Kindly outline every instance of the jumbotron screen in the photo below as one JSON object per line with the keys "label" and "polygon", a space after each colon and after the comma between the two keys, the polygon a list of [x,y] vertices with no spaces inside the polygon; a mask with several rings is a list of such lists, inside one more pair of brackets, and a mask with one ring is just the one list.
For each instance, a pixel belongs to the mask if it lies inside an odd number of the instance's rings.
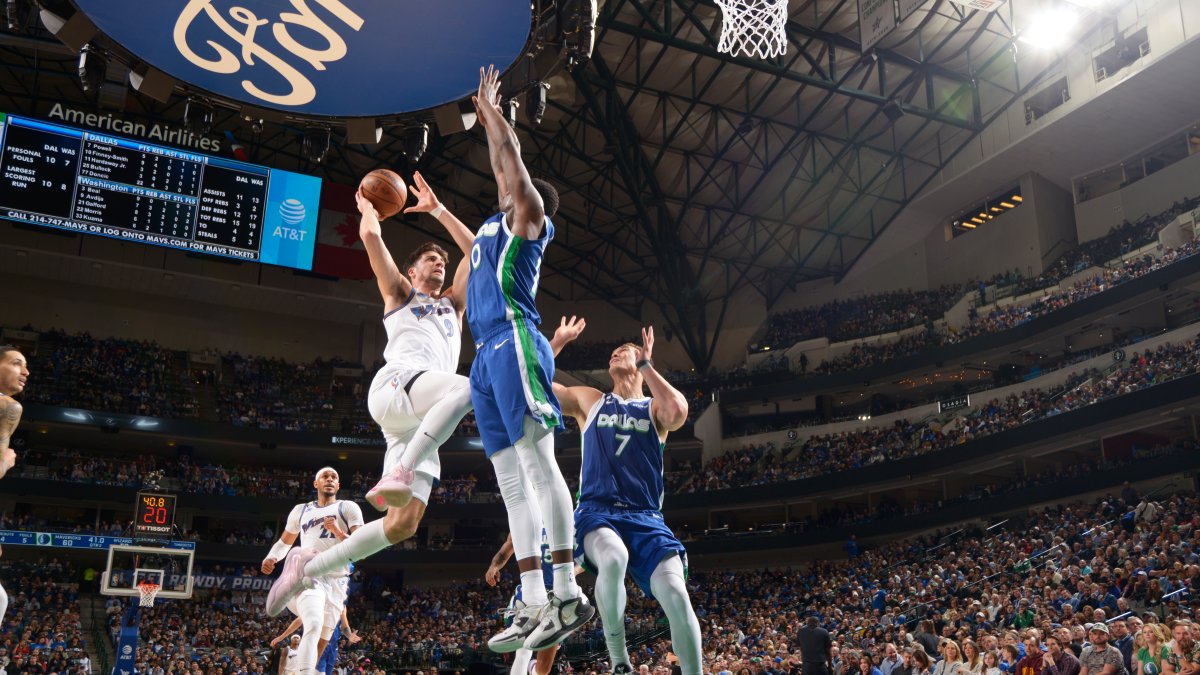
{"label": "jumbotron screen", "polygon": [[316,233],[321,185],[319,178],[13,115],[0,114],[0,217],[15,221],[261,263],[311,270]]}

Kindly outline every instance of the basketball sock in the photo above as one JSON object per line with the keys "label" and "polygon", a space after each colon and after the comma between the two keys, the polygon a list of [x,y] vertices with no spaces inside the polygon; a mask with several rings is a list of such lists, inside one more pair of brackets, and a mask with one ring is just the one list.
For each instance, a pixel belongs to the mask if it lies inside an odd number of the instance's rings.
{"label": "basketball sock", "polygon": [[528,669],[534,653],[530,650],[524,648],[520,648],[515,652],[512,666],[510,670],[510,675],[528,675]]}
{"label": "basketball sock", "polygon": [[596,566],[595,600],[601,619],[606,644],[612,666],[622,663],[630,664],[630,658],[627,649],[624,619],[627,597],[624,579],[628,565],[628,549],[615,531],[606,527],[589,532],[584,539],[584,550],[589,563]]}
{"label": "basketball sock", "polygon": [[544,583],[544,579],[541,569],[521,573],[521,583],[522,599],[527,606],[539,606],[548,603],[548,598]]}
{"label": "basketball sock", "polygon": [[363,525],[344,540],[317,555],[307,562],[304,569],[304,575],[310,577],[319,577],[327,575],[345,567],[350,563],[363,559],[392,545],[385,535],[384,519],[380,518]]}
{"label": "basketball sock", "polygon": [[464,416],[472,410],[469,380],[463,376],[428,372],[418,377],[410,391],[410,398],[415,401],[434,401],[422,418],[413,438],[404,449],[399,461],[404,468],[413,469],[446,442]]}
{"label": "basketball sock", "polygon": [[553,564],[553,590],[556,597],[564,599],[572,599],[580,596],[580,589],[576,582],[574,575],[574,569],[575,565],[572,561],[571,563],[557,563]]}
{"label": "basketball sock", "polygon": [[679,664],[683,675],[701,675],[702,670],[701,641],[700,625],[692,607],[687,591],[683,564],[679,556],[671,556],[661,562],[652,574],[650,579],[651,591],[660,604],[669,622],[673,650],[679,659]]}

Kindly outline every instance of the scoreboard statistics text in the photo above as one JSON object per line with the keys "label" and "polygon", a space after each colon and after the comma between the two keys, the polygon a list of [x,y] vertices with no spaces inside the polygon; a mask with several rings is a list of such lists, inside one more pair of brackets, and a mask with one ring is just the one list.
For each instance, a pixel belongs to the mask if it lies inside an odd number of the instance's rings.
{"label": "scoreboard statistics text", "polygon": [[0,115],[0,218],[212,255],[310,270],[315,243],[321,181],[314,177],[17,116]]}

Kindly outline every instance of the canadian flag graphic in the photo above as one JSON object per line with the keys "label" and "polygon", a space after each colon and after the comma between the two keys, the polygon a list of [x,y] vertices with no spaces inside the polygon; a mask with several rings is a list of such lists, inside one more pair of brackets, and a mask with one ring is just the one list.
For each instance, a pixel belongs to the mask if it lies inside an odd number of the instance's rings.
{"label": "canadian flag graphic", "polygon": [[326,182],[322,192],[318,225],[318,237],[314,254],[313,271],[325,275],[351,279],[368,279],[373,277],[366,251],[362,244],[358,233],[360,216],[355,201],[356,187]]}

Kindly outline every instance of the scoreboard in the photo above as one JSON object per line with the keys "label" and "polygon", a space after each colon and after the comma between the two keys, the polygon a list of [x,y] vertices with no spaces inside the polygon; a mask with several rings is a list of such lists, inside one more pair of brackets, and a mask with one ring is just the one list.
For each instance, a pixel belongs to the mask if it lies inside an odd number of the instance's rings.
{"label": "scoreboard", "polygon": [[0,114],[0,217],[21,222],[238,259],[311,270],[319,210],[320,178],[17,116]]}

